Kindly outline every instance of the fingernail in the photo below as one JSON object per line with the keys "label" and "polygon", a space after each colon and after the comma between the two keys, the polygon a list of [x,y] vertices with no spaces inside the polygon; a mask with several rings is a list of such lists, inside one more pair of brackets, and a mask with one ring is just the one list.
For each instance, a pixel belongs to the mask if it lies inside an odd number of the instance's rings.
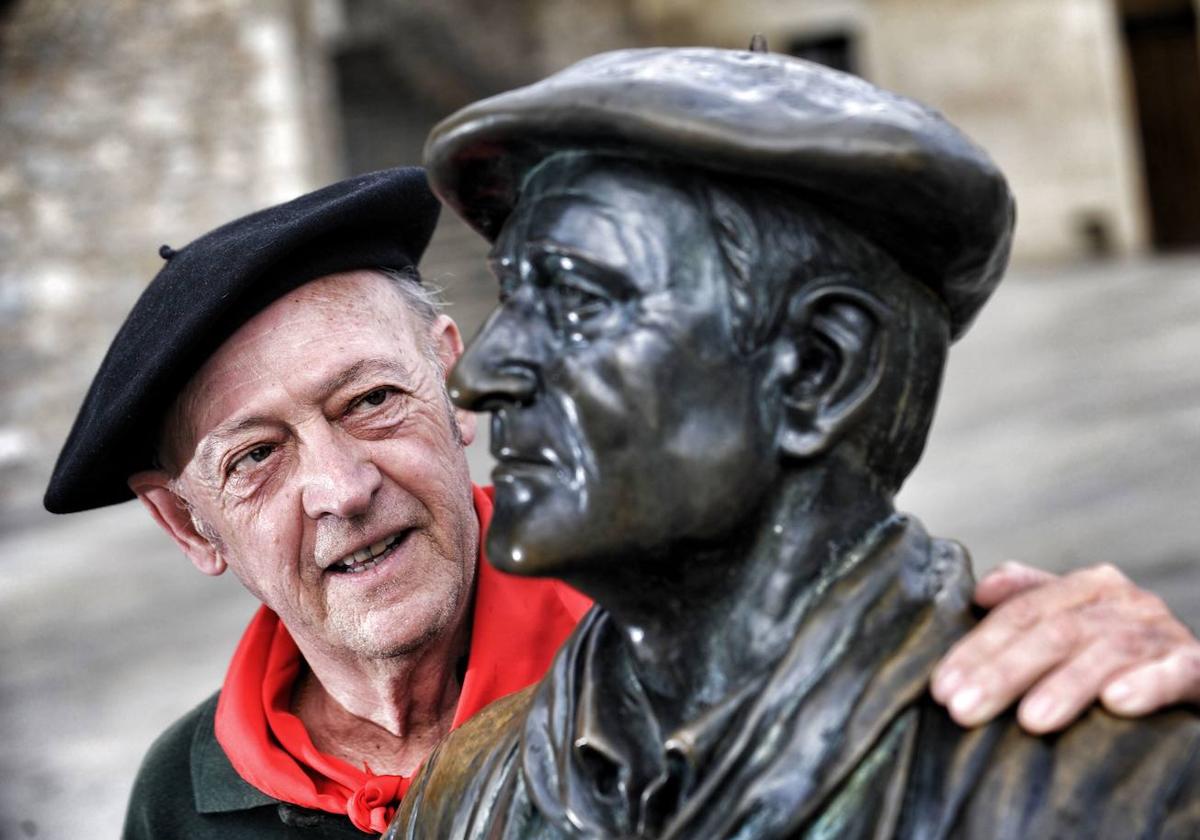
{"label": "fingernail", "polygon": [[983,691],[977,687],[969,687],[959,691],[952,696],[949,706],[952,712],[958,717],[966,717],[978,708],[983,698]]}
{"label": "fingernail", "polygon": [[1102,700],[1111,710],[1125,714],[1136,714],[1140,712],[1145,701],[1137,692],[1136,687],[1131,681],[1120,680],[1105,688],[1102,694]]}
{"label": "fingernail", "polygon": [[936,686],[939,693],[944,696],[952,695],[962,684],[964,676],[963,669],[953,668],[938,676],[936,682]]}
{"label": "fingernail", "polygon": [[1032,699],[1024,709],[1024,716],[1026,721],[1036,727],[1041,728],[1052,725],[1061,711],[1061,704],[1054,698],[1042,696]]}
{"label": "fingernail", "polygon": [[1103,693],[1106,700],[1117,702],[1127,699],[1133,692],[1133,686],[1127,681],[1119,680],[1106,687]]}

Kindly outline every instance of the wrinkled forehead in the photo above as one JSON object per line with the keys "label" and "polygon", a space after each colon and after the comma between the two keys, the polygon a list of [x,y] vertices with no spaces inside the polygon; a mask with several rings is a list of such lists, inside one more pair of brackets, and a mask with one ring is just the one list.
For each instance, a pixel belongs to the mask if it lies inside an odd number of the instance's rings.
{"label": "wrinkled forehead", "polygon": [[185,459],[210,426],[242,409],[266,389],[285,388],[298,400],[306,397],[306,388],[330,381],[365,359],[395,358],[397,366],[413,366],[421,356],[416,321],[390,279],[375,271],[362,270],[331,275],[313,280],[285,294],[242,324],[194,373],[168,410],[160,434],[160,456],[176,464]]}
{"label": "wrinkled forehead", "polygon": [[377,344],[403,352],[412,343],[414,324],[394,281],[375,271],[359,270],[326,276],[309,282],[280,297],[245,322],[208,358],[189,382],[189,387],[209,381],[225,370],[238,368],[264,357],[315,366],[337,357],[340,349],[353,349],[358,343]]}

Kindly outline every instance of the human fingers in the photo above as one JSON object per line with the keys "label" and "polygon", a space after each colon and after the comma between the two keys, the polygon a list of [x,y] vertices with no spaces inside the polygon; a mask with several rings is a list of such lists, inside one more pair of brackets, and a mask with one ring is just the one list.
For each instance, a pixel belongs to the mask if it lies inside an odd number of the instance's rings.
{"label": "human fingers", "polygon": [[1011,560],[1003,563],[984,576],[975,587],[974,602],[980,606],[989,609],[1018,594],[1032,588],[1058,579],[1058,575]]}
{"label": "human fingers", "polygon": [[1109,681],[1101,690],[1100,699],[1104,706],[1115,714],[1130,717],[1142,716],[1174,704],[1200,702],[1200,643],[1193,638],[1187,643],[1181,644],[1170,653],[1152,662],[1129,669]]}
{"label": "human fingers", "polygon": [[[1033,624],[1010,644],[999,650],[986,662],[976,663],[962,685],[944,701],[952,718],[963,727],[974,727],[987,722],[1013,703],[1040,680],[1055,669],[1079,656],[1080,640],[1083,636],[1077,616],[1069,612],[1051,619],[1045,619]],[[1098,693],[1100,685],[1098,681],[1090,687],[1092,699]]]}
{"label": "human fingers", "polygon": [[[1075,709],[1096,699],[1103,680],[1114,676],[1115,671],[1151,661],[1167,654],[1175,646],[1193,638],[1157,596],[1141,590],[1113,566],[1103,565],[1081,570],[1027,589],[1005,601],[955,646],[934,672],[933,696],[947,706],[953,718],[964,726],[980,725],[993,717],[1052,670],[1065,666],[1100,641],[1110,663],[1098,675],[1081,673],[1080,669],[1068,669],[1026,714],[1030,727],[1056,728]],[[1075,688],[1064,682],[1075,674]]]}
{"label": "human fingers", "polygon": [[[1022,728],[1034,734],[1044,734],[1065,728],[1099,697],[1108,685],[1118,686],[1113,693],[1119,698],[1139,695],[1152,705],[1137,714],[1144,714],[1165,704],[1180,701],[1180,691],[1200,689],[1200,670],[1190,684],[1178,667],[1160,668],[1166,662],[1161,658],[1165,651],[1180,651],[1174,639],[1158,633],[1146,634],[1135,621],[1124,626],[1122,632],[1094,634],[1095,639],[1043,677],[1020,701],[1017,717]],[[1132,687],[1123,696],[1121,683]],[[1163,670],[1169,671],[1171,679],[1165,680]],[[1174,663],[1174,654],[1168,654],[1168,659]],[[1093,636],[1084,629],[1084,638]],[[1147,672],[1159,669],[1158,675]]]}
{"label": "human fingers", "polygon": [[[1096,598],[1100,583],[1090,569],[1062,577],[1051,576],[1044,582],[1035,586],[1029,586],[1005,599],[974,628],[956,643],[935,668],[932,675],[931,692],[936,700],[948,706],[964,709],[980,698],[987,689],[973,676],[981,670],[989,668],[1002,653],[1013,645],[1020,636],[1040,622],[1049,620]],[[1013,569],[1013,578],[1032,580],[1035,576]]]}

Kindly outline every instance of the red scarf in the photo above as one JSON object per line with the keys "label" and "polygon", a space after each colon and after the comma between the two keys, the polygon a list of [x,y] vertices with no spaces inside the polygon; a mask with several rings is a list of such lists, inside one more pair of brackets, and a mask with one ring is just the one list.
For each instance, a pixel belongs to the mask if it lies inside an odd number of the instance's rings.
{"label": "red scarf", "polygon": [[[276,614],[263,605],[253,618],[234,654],[219,699],[215,722],[216,737],[241,778],[275,799],[316,810],[345,815],[363,832],[383,833],[410,783],[410,777],[378,775],[316,750],[301,720],[289,710],[294,685],[303,665],[299,649]],[[585,597],[556,581],[512,577],[496,571],[483,558],[481,547],[468,663],[452,726],[456,727],[491,702],[541,679],[556,651],[591,604]],[[492,515],[491,489],[472,488],[482,544]]]}

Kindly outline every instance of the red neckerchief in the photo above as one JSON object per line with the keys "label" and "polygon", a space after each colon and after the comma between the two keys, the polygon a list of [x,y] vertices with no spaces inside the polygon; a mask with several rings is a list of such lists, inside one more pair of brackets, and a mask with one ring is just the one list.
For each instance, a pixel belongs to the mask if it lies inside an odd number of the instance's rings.
{"label": "red neckerchief", "polygon": [[[276,614],[263,605],[252,619],[233,656],[219,699],[215,722],[216,738],[242,779],[275,799],[316,810],[345,815],[363,832],[383,833],[410,783],[409,777],[378,775],[316,750],[301,720],[289,710],[293,687],[304,663],[296,644]],[[480,529],[480,553],[468,663],[452,726],[456,727],[491,702],[540,680],[556,651],[591,604],[585,597],[556,581],[512,577],[496,571],[483,559],[482,546],[492,512],[491,489],[472,488]]]}

